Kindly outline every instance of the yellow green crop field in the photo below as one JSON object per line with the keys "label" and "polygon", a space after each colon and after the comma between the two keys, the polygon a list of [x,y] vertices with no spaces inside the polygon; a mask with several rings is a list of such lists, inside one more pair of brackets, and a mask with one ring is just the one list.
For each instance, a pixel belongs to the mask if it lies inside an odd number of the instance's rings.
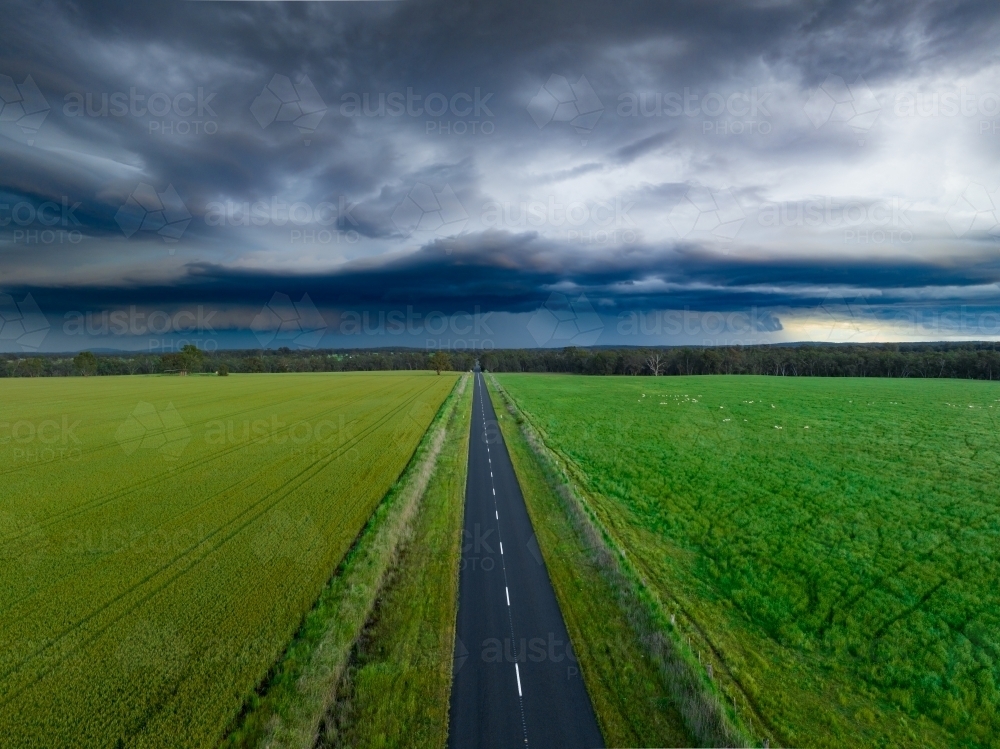
{"label": "yellow green crop field", "polygon": [[4,746],[92,746],[169,747],[214,745],[281,652],[377,505],[400,474],[455,381],[455,375],[381,373],[8,379],[0,382],[0,733]]}

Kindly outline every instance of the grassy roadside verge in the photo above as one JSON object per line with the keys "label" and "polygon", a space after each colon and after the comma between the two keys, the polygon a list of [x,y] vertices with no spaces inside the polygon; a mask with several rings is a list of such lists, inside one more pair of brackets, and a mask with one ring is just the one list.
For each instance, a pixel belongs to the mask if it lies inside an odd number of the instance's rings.
{"label": "grassy roadside verge", "polygon": [[323,747],[397,747],[443,749],[447,740],[456,617],[472,399],[473,390],[469,386],[456,403],[436,467],[425,492],[411,538],[402,550],[392,578],[384,589],[364,633],[356,645],[347,674],[338,688],[338,704],[325,722],[319,745]]}
{"label": "grassy roadside verge", "polygon": [[556,457],[495,379],[486,377],[500,419],[500,423],[541,547],[601,728],[609,745],[710,746],[748,746],[747,733],[720,697],[717,689],[631,565],[592,513]]}
{"label": "grassy roadside verge", "polygon": [[316,605],[308,615],[280,661],[255,695],[250,698],[221,745],[225,747],[296,747],[311,749],[316,741],[321,722],[335,699],[336,686],[343,675],[353,648],[370,616],[378,595],[403,543],[412,531],[413,522],[446,437],[446,427],[468,384],[469,376],[463,375],[440,408],[403,475],[372,515],[358,539],[320,595]]}

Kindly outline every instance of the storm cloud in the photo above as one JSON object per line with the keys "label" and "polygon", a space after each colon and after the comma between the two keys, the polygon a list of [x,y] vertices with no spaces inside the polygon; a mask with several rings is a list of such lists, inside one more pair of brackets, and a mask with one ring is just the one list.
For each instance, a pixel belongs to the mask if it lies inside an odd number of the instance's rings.
{"label": "storm cloud", "polygon": [[[63,334],[67,314],[127,309],[211,308],[222,345],[254,345],[250,324],[276,293],[310,301],[329,324],[322,345],[386,345],[378,336],[339,339],[337,322],[350,310],[490,315],[491,345],[560,345],[531,333],[530,320],[550,306],[602,321],[596,344],[629,342],[627,321],[676,309],[699,315],[753,315],[752,331],[776,341],[996,338],[991,319],[1000,301],[1000,65],[996,49],[1000,12],[992,2],[494,3],[406,2],[351,3],[11,3],[0,36],[7,51],[0,70],[0,290],[14,319],[29,296],[52,325],[39,350],[143,344]],[[697,332],[680,336],[648,326],[643,343],[729,341]],[[0,331],[0,350],[29,350],[15,327]]]}

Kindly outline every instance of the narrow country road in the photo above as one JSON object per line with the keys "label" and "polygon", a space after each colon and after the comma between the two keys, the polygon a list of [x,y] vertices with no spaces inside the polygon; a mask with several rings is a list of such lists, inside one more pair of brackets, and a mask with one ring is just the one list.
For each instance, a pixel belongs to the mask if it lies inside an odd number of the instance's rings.
{"label": "narrow country road", "polygon": [[533,530],[513,467],[498,427],[482,374],[477,366],[470,442],[453,686],[451,698],[449,746],[453,749],[505,749],[519,747],[588,749],[604,745]]}

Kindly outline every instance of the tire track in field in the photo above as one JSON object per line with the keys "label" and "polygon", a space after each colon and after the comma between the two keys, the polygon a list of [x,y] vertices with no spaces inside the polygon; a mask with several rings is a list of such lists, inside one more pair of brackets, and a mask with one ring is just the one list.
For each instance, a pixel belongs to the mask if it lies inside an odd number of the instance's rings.
{"label": "tire track in field", "polygon": [[[0,699],[0,707],[5,707],[20,695],[33,688],[71,656],[97,639],[115,624],[216,552],[255,521],[321,472],[331,462],[384,424],[431,388],[427,386],[384,416],[344,448],[340,455],[327,457],[305,468],[280,487],[248,507],[235,518],[211,532],[206,540],[220,533],[235,522],[255,509],[307,472],[313,471],[275,500],[223,537],[219,543],[204,552],[201,558],[193,560],[189,565],[160,584],[94,633],[64,653],[53,663],[20,689]],[[7,681],[40,655],[85,626],[90,621],[176,563],[189,556],[190,550],[178,555],[173,559],[73,625],[59,633],[54,639],[25,658],[12,668],[0,675],[0,682]],[[224,600],[233,600],[235,593]],[[198,546],[204,546],[204,540]]]}

